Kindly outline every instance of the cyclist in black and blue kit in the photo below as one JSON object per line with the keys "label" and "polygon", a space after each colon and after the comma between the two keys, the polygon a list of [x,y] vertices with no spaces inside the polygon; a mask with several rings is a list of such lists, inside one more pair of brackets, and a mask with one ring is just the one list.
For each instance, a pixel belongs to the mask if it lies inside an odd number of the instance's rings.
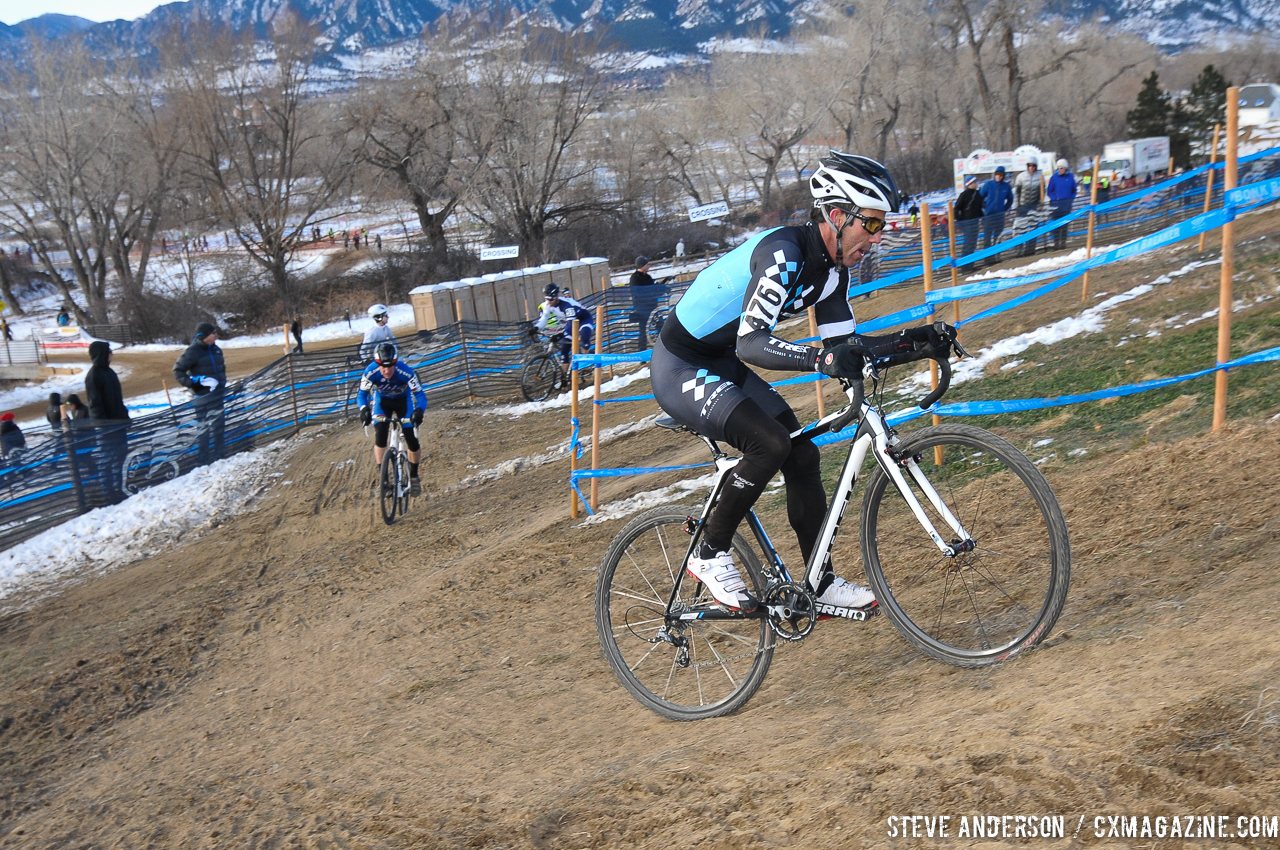
{"label": "cyclist in black and blue kit", "polygon": [[589,352],[593,338],[594,322],[592,314],[579,302],[565,294],[565,290],[553,283],[547,285],[544,291],[546,298],[540,307],[540,315],[530,330],[530,336],[536,339],[540,333],[552,328],[554,332],[563,334],[560,344],[560,358],[567,367],[570,361],[571,345],[570,333],[572,322],[576,319],[579,323],[578,333],[580,345],[579,350],[583,352]]}
{"label": "cyclist in black and blue kit", "polygon": [[415,372],[399,360],[396,346],[388,341],[377,344],[374,353],[374,360],[362,373],[356,401],[360,409],[362,423],[367,426],[378,416],[379,420],[375,427],[375,465],[380,467],[388,443],[389,431],[388,417],[410,418],[412,424],[402,427],[408,450],[411,494],[420,495],[419,468],[420,443],[414,428],[421,425],[427,405],[427,399]]}
{"label": "cyclist in black and blue kit", "polygon": [[[931,327],[883,337],[858,336],[847,294],[849,272],[880,239],[886,213],[896,208],[900,193],[885,166],[869,158],[831,151],[809,180],[814,202],[813,220],[803,225],[776,228],[754,236],[701,272],[675,307],[655,346],[651,366],[653,389],[662,409],[683,425],[743,452],[708,520],[700,548],[689,557],[688,569],[724,607],[746,610],[756,605],[731,556],[733,533],[772,477],[780,470],[786,483],[788,514],[806,563],[815,547],[827,506],[817,448],[805,438],[792,443],[789,435],[801,426],[784,398],[745,365],[799,372],[820,371],[830,376],[860,381],[864,358],[935,342]],[[835,575],[828,563],[816,592],[819,613],[841,616],[876,604],[871,590]],[[813,306],[825,350],[781,340],[772,331],[783,317],[800,314]]]}

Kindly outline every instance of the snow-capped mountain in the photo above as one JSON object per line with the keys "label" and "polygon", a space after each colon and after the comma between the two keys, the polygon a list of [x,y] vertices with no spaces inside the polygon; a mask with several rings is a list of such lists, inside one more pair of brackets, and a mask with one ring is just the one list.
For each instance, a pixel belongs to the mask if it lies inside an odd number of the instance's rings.
{"label": "snow-capped mountain", "polygon": [[[118,51],[146,53],[166,31],[211,23],[236,31],[265,36],[293,16],[315,26],[330,54],[339,59],[418,38],[425,28],[447,25],[452,32],[464,33],[473,28],[490,29],[520,21],[567,30],[607,31],[610,39],[622,47],[660,54],[693,53],[706,43],[743,36],[780,37],[832,7],[823,0],[501,0],[198,0],[161,6],[140,19],[93,24],[82,19],[47,15],[12,26],[0,25],[0,61],[19,60],[29,36],[55,40],[81,37],[94,51],[106,54]],[[1059,0],[1050,7],[1070,20],[1100,18],[1143,36],[1166,49],[1202,44],[1224,37],[1280,31],[1280,0]]]}

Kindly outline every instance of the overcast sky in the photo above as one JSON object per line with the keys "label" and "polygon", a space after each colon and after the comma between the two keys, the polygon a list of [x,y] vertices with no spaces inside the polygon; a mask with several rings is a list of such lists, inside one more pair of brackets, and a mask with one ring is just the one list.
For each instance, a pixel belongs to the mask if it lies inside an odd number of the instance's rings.
{"label": "overcast sky", "polygon": [[167,0],[0,0],[0,23],[13,24],[48,13],[55,13],[76,16],[99,22],[120,19],[134,19],[142,16],[163,3]]}

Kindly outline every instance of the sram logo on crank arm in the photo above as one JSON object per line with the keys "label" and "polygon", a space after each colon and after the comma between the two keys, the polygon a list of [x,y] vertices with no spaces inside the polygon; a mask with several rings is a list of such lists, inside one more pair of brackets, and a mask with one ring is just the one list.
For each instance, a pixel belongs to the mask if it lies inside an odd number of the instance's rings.
{"label": "sram logo on crank arm", "polygon": [[852,608],[835,606],[819,602],[816,607],[819,617],[837,617],[854,621],[865,621],[875,616],[880,612],[877,604],[862,608]]}

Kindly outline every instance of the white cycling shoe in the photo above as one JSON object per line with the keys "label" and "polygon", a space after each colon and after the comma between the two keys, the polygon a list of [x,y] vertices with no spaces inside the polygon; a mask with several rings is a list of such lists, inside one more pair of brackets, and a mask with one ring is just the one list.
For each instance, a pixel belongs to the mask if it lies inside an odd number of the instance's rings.
{"label": "white cycling shoe", "polygon": [[700,558],[695,554],[690,556],[687,563],[687,572],[704,585],[719,604],[732,610],[752,610],[757,602],[748,594],[746,585],[729,551],[716,553],[709,558]]}
{"label": "white cycling shoe", "polygon": [[832,581],[824,591],[816,600],[819,606],[819,612],[824,613],[821,606],[828,606],[832,608],[853,609],[866,608],[876,603],[876,599],[872,591],[866,586],[848,581],[840,576],[834,576]]}

